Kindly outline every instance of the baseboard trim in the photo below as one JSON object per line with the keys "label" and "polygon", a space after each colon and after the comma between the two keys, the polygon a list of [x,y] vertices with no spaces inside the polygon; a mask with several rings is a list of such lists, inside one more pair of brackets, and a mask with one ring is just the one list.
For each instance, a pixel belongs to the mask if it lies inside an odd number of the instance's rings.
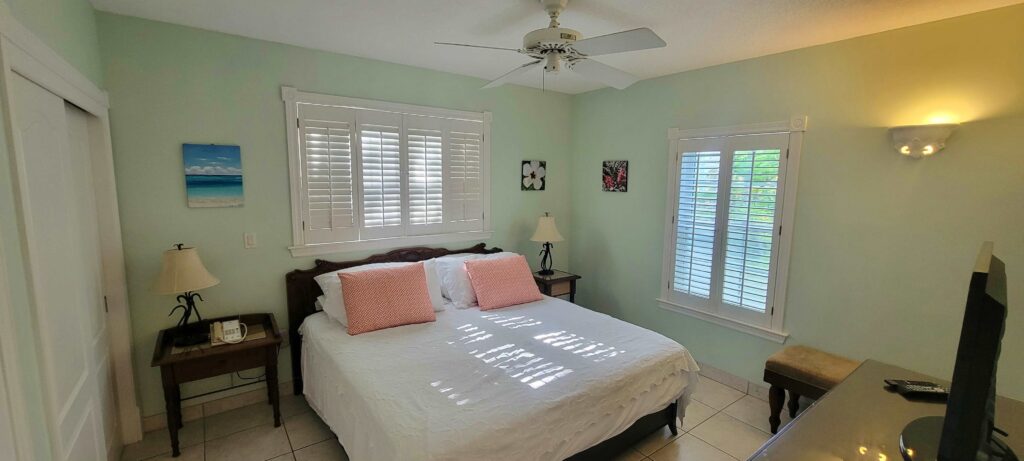
{"label": "baseboard trim", "polygon": [[[182,406],[182,418],[183,422],[195,421],[203,418],[257,403],[265,402],[267,398],[266,385],[259,385],[249,391],[204,401],[184,402]],[[166,413],[159,413],[144,417],[142,421],[143,431],[148,432],[163,429],[167,427]],[[292,391],[292,381],[278,383],[280,395],[290,395]]]}
{"label": "baseboard trim", "polygon": [[768,401],[768,387],[763,383],[750,382],[745,379],[732,374],[703,362],[698,362],[700,367],[700,375],[723,384],[729,387],[764,401]]}

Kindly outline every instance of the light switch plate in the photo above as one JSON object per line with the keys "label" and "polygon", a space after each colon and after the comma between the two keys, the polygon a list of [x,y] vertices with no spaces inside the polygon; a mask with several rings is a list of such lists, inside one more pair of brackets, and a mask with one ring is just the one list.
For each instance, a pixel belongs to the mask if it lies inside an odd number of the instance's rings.
{"label": "light switch plate", "polygon": [[247,249],[251,249],[257,247],[256,237],[254,233],[244,233],[244,247]]}

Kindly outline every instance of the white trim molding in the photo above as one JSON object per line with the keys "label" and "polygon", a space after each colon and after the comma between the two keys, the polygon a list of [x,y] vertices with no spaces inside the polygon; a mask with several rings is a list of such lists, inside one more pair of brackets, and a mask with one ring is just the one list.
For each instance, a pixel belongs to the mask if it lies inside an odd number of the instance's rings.
{"label": "white trim molding", "polygon": [[740,125],[691,129],[672,128],[668,129],[668,140],[681,140],[733,136],[778,133],[787,133],[806,132],[808,124],[808,117],[804,115],[792,117],[788,120]]}
{"label": "white trim molding", "polygon": [[660,298],[658,298],[659,307],[666,310],[686,315],[712,323],[765,339],[773,341],[781,344],[785,342],[789,335],[788,333],[784,332],[775,331],[771,329],[742,322],[729,317],[722,316],[696,308],[690,307]]}
{"label": "white trim molding", "polygon": [[[688,129],[673,128],[668,130],[669,148],[668,156],[670,166],[668,173],[667,196],[663,246],[665,255],[663,260],[661,293],[657,300],[661,308],[689,316],[775,342],[784,343],[789,334],[784,331],[785,305],[796,208],[797,186],[804,133],[808,126],[808,116],[800,115],[782,121],[712,128]],[[787,135],[786,142],[780,146],[786,149],[787,156],[779,172],[782,197],[777,198],[776,223],[779,229],[778,237],[773,246],[773,272],[770,273],[767,312],[759,317],[739,313],[742,309],[726,311],[701,304],[697,306],[694,296],[686,297],[672,294],[673,265],[676,234],[676,206],[679,184],[679,168],[676,163],[682,143],[701,145],[720,143],[716,138],[745,139],[740,137],[753,135]]]}
{"label": "white trim molding", "polygon": [[[6,4],[0,1],[0,53],[3,76],[0,89],[3,93],[4,130],[7,134],[7,147],[15,164],[21,163],[23,154],[14,141],[8,84],[15,72],[93,115],[89,125],[94,145],[90,146],[96,190],[97,219],[100,227],[104,292],[107,299],[111,365],[115,379],[120,442],[127,444],[142,440],[141,413],[137,403],[134,370],[131,325],[120,222],[114,173],[108,109],[109,103],[107,94],[14,18]],[[11,363],[7,356],[9,349],[4,349],[5,364]],[[15,179],[16,193],[23,180]],[[7,332],[0,327],[0,336],[8,337]],[[25,426],[16,426],[16,430],[24,430]],[[23,436],[16,434],[21,442]]]}
{"label": "white trim molding", "polygon": [[[0,245],[0,353],[0,376],[4,381],[1,386],[5,391],[0,397],[0,402],[9,409],[5,414],[9,419],[0,424],[10,428],[13,433],[13,447],[8,448],[15,453],[15,459],[36,459],[29,427],[22,423],[27,420],[27,409],[23,398],[24,392],[20,378],[22,372],[15,352],[18,348],[18,342],[15,336],[15,327],[13,311],[7,277],[6,265],[2,245]],[[4,450],[0,454],[7,454]]]}

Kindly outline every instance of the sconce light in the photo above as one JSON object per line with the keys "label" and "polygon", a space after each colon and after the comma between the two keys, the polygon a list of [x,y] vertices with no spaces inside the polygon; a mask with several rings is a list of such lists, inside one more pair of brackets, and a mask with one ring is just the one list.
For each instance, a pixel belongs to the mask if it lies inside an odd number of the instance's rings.
{"label": "sconce light", "polygon": [[894,127],[889,130],[894,148],[901,154],[915,158],[930,156],[944,148],[946,141],[959,124],[934,124],[932,125],[915,125]]}

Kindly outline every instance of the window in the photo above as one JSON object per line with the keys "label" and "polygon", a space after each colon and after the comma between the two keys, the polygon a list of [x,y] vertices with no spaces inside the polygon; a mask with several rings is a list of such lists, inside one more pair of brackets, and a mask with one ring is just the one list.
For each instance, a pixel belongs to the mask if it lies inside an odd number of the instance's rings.
{"label": "window", "polygon": [[490,114],[459,111],[305,93],[286,87],[281,90],[286,107],[292,194],[294,244],[291,248],[294,257],[342,251],[489,239],[488,167]]}
{"label": "window", "polygon": [[793,203],[795,199],[796,169],[805,118],[797,118],[792,122],[717,130],[671,131],[671,164],[661,303],[663,307],[781,342],[786,337],[782,330],[782,303],[784,299]]}

